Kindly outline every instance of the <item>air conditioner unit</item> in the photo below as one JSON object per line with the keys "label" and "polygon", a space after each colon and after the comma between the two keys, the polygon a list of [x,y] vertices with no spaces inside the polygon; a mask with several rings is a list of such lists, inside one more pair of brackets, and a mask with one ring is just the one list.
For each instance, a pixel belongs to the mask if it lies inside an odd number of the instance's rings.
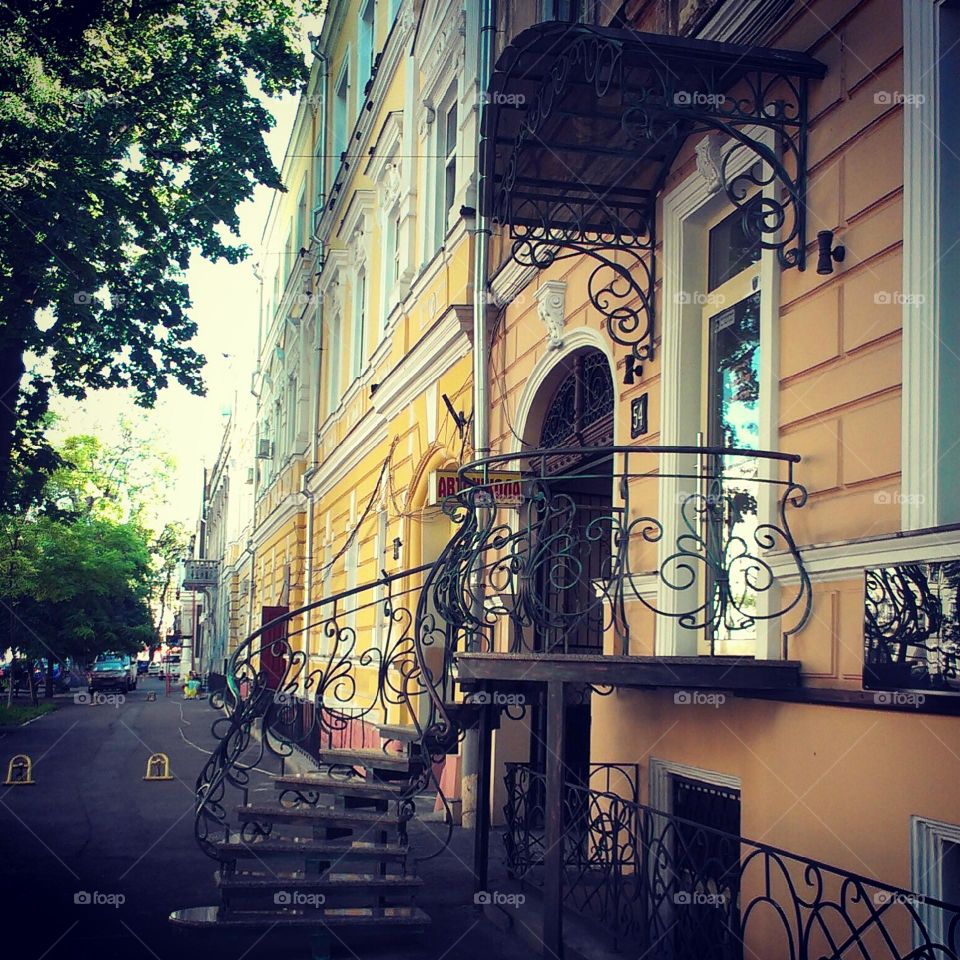
{"label": "air conditioner unit", "polygon": [[247,473],[246,484],[253,484],[255,480],[255,467],[251,467],[247,469]]}
{"label": "air conditioner unit", "polygon": [[257,454],[257,459],[272,459],[273,455],[273,444],[271,440],[267,439],[262,439],[258,441]]}

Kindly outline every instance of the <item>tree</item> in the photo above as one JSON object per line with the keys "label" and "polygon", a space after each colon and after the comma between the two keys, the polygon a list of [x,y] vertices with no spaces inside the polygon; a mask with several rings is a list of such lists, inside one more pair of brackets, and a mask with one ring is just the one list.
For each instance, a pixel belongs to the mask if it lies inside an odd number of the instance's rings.
{"label": "tree", "polygon": [[183,524],[178,522],[172,522],[166,524],[152,544],[152,571],[149,583],[150,602],[155,615],[154,624],[154,637],[149,646],[151,658],[162,640],[161,632],[166,613],[174,578],[178,564],[185,557],[189,538]]}
{"label": "tree", "polygon": [[[9,645],[29,660],[46,658],[51,681],[53,661],[85,662],[108,650],[134,654],[151,642],[153,627],[147,600],[151,552],[141,530],[132,524],[121,524],[85,516],[67,522],[40,516],[27,526],[32,563],[28,574],[19,578],[17,592],[2,597],[9,613]],[[47,683],[47,696],[52,696],[52,683]]]}
{"label": "tree", "polygon": [[184,275],[193,254],[237,263],[248,251],[228,238],[239,233],[238,204],[251,197],[256,184],[283,189],[262,137],[274,120],[257,95],[295,92],[306,74],[299,43],[299,0],[100,0],[96,3],[13,0],[0,6],[0,315],[0,492],[9,497],[10,468],[19,444],[41,421],[52,388],[78,399],[94,388],[129,386],[146,406],[171,379],[200,394],[202,358],[188,345],[195,332]]}

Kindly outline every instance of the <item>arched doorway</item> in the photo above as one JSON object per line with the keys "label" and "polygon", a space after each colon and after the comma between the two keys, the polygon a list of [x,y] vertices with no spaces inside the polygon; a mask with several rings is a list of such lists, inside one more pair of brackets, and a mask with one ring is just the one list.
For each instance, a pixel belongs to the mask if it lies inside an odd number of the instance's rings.
{"label": "arched doorway", "polygon": [[[562,370],[543,385],[547,399],[539,428],[539,450],[564,451],[544,454],[541,469],[546,497],[539,518],[531,518],[537,531],[537,547],[546,551],[545,561],[537,565],[537,582],[532,585],[549,614],[536,628],[534,648],[542,652],[575,655],[603,654],[605,610],[593,583],[610,575],[613,460],[607,451],[614,441],[614,387],[609,360],[601,350],[589,348],[566,357]],[[567,781],[587,785],[589,781],[591,712],[589,688],[584,690],[566,705],[564,755]],[[539,703],[532,715],[530,760],[535,770],[546,770],[545,712]]]}

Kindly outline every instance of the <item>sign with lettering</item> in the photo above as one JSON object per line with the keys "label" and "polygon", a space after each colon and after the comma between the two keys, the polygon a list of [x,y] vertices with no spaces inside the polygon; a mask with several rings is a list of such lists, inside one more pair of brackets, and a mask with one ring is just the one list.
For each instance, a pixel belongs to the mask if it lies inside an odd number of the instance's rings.
{"label": "sign with lettering", "polygon": [[508,507],[518,507],[522,501],[523,475],[516,471],[491,471],[487,473],[486,483],[480,471],[471,472],[462,477],[455,469],[435,471],[431,476],[430,501],[435,504],[442,504],[446,498],[453,496],[472,486],[479,486],[483,489],[476,503]]}

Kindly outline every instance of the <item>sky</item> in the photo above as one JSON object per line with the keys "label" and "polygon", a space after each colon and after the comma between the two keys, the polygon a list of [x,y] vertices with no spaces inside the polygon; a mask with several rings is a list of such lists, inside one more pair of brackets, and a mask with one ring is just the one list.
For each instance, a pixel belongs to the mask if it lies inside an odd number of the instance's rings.
{"label": "sky", "polygon": [[[255,361],[260,289],[253,273],[253,265],[273,191],[260,187],[251,201],[240,207],[240,240],[251,248],[251,255],[240,264],[210,263],[196,255],[187,274],[193,305],[191,313],[199,328],[192,345],[207,359],[204,375],[208,395],[197,398],[178,385],[172,385],[160,393],[156,406],[151,411],[136,407],[131,390],[92,391],[83,402],[59,399],[52,406],[62,419],[56,432],[61,436],[91,432],[108,442],[116,436],[120,417],[145,420],[148,433],[159,448],[171,454],[176,462],[176,481],[159,521],[182,520],[190,527],[194,526],[200,511],[204,465],[213,466],[236,391],[249,389]],[[295,116],[297,97],[264,100],[277,121],[266,140],[279,170]]]}

